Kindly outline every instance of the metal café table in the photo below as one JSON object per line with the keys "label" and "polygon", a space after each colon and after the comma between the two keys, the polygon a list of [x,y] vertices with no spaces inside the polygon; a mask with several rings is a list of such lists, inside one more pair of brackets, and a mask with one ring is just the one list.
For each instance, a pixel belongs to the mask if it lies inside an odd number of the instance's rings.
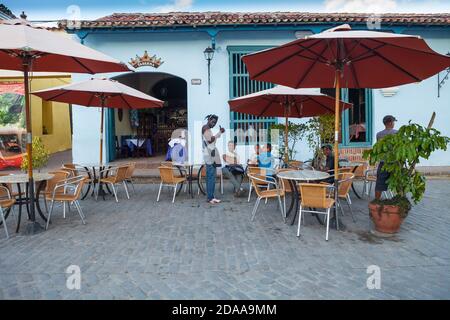
{"label": "metal caf\u00e9 table", "polygon": [[[95,190],[96,186],[101,178],[107,177],[108,171],[104,177],[99,173],[102,171],[114,167],[114,165],[108,163],[104,164],[94,163],[86,163],[84,164],[80,164],[76,167],[81,167],[88,176],[90,182],[88,189],[83,196],[81,200],[85,199],[88,194],[91,187],[91,185],[93,189],[91,195],[95,197]],[[106,192],[103,188],[103,182],[99,187],[99,194],[105,201],[105,197]],[[111,194],[111,191],[106,184],[105,186],[109,194]]]}
{"label": "metal caf\u00e9 table", "polygon": [[[286,213],[286,217],[291,217],[290,225],[293,225],[298,214],[299,206],[299,192],[297,187],[297,183],[306,182],[314,182],[324,180],[330,177],[330,174],[324,172],[312,170],[296,170],[295,169],[288,171],[284,171],[277,173],[277,177],[284,180],[288,180],[291,186],[292,194],[291,203],[289,209]],[[291,211],[295,208],[294,212],[291,216]],[[323,222],[319,219],[318,219],[321,224]]]}
{"label": "metal caf\u00e9 table", "polygon": [[194,178],[193,173],[194,167],[198,167],[200,168],[199,170],[201,171],[203,165],[201,164],[190,163],[188,162],[182,163],[176,162],[172,162],[173,166],[178,168],[180,171],[180,173],[186,172],[186,178],[188,185],[188,189],[189,193],[193,198],[193,189],[192,184],[194,180],[198,179]]}
{"label": "metal caf\u00e9 table", "polygon": [[[16,184],[18,193],[15,205],[19,205],[19,211],[16,232],[17,233],[19,232],[21,219],[22,209],[22,205],[26,204],[28,213],[29,213],[29,209],[30,201],[28,183],[29,179],[27,174],[12,174],[10,175],[0,176],[0,184],[5,185],[12,184]],[[33,179],[37,184],[35,199],[35,203],[37,211],[41,218],[42,218],[46,223],[47,219],[42,212],[39,202],[39,198],[41,193],[45,187],[46,181],[52,179],[54,175],[47,173],[33,173]],[[23,195],[21,185],[25,183],[25,198]],[[5,219],[7,218],[10,212],[8,211],[6,214]]]}

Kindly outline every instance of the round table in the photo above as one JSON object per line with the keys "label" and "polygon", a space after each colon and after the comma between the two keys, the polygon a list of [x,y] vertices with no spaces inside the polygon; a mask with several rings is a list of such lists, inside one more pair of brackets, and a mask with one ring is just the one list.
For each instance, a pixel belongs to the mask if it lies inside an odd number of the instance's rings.
{"label": "round table", "polygon": [[[12,174],[10,175],[0,176],[0,184],[16,184],[18,191],[18,197],[16,201],[15,205],[19,205],[19,212],[16,233],[20,232],[19,231],[21,218],[22,209],[22,205],[26,203],[28,214],[29,212],[28,205],[30,204],[28,183],[29,181],[28,174]],[[45,182],[53,178],[54,174],[44,173],[33,173],[33,180],[38,183],[37,190],[36,188],[35,202],[37,211],[43,220],[46,222],[47,218],[44,216],[40,207],[39,200],[40,193],[41,193],[45,186]],[[25,190],[25,198],[22,197],[21,184],[26,184]],[[6,219],[9,214],[9,210],[4,218]]]}
{"label": "round table", "polygon": [[[115,166],[109,163],[104,164],[94,163],[86,163],[84,164],[77,164],[76,166],[84,169],[88,176],[90,182],[87,190],[82,197],[81,200],[84,200],[89,193],[91,185],[93,189],[91,195],[94,196],[95,194],[95,189],[100,177],[100,171],[107,169],[114,167]],[[105,201],[105,195],[106,193],[103,188],[103,183],[99,187],[99,194]],[[105,185],[107,190],[111,195],[111,191],[107,185]],[[108,175],[108,171],[105,176],[106,178]]]}
{"label": "round table", "polygon": [[[288,180],[291,186],[292,194],[291,204],[288,211],[286,213],[286,217],[289,217],[292,210],[295,206],[295,211],[291,219],[291,225],[293,225],[298,214],[299,202],[299,192],[297,186],[297,182],[309,182],[325,180],[331,176],[328,173],[319,171],[311,170],[295,170],[284,171],[277,173],[277,177],[284,180]],[[321,224],[323,222],[319,219],[318,219]]]}

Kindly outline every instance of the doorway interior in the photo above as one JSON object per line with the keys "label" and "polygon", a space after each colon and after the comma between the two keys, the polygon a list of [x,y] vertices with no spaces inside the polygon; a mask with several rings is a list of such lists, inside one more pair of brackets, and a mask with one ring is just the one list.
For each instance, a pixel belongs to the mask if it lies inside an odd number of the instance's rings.
{"label": "doorway interior", "polygon": [[159,72],[135,72],[121,75],[111,78],[147,94],[164,101],[164,108],[134,109],[108,109],[107,118],[106,138],[108,143],[107,157],[109,162],[119,159],[127,159],[132,158],[139,163],[153,159],[159,163],[165,156],[172,133],[176,129],[187,129],[188,112],[187,107],[187,82],[183,79],[171,74]]}

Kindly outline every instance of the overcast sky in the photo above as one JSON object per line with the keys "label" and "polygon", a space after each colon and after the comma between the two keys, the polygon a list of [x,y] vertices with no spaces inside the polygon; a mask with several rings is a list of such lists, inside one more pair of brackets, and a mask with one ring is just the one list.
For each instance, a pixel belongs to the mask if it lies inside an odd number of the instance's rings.
{"label": "overcast sky", "polygon": [[26,12],[29,20],[86,19],[95,19],[116,12],[159,12],[182,11],[293,11],[316,12],[367,12],[381,13],[392,12],[427,13],[450,12],[450,0],[326,0],[255,0],[251,1],[241,0],[125,0],[0,0],[4,4],[18,16],[22,11]]}

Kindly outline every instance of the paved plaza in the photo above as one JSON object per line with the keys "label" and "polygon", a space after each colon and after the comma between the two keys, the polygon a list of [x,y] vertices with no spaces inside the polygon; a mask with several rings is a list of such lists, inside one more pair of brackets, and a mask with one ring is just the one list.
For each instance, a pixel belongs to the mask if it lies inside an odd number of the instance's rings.
{"label": "paved plaza", "polygon": [[[352,195],[357,222],[353,223],[349,215],[342,217],[346,231],[331,230],[329,241],[325,242],[325,228],[313,217],[308,215],[301,239],[296,237],[296,227],[283,223],[275,201],[261,204],[255,222],[249,220],[255,198],[249,204],[246,198],[233,199],[228,182],[222,204],[215,206],[208,205],[203,196],[190,197],[183,192],[172,205],[169,190],[164,190],[160,202],[156,202],[157,184],[136,184],[136,192],[131,194],[131,200],[126,200],[123,190],[119,191],[120,204],[110,198],[96,202],[91,197],[81,202],[88,224],[83,226],[74,209],[63,220],[61,207],[57,208],[49,230],[34,236],[14,235],[15,220],[10,216],[7,223],[12,236],[7,241],[1,228],[0,233],[0,299],[420,299],[450,299],[450,180],[429,180],[427,192],[422,202],[414,208],[402,226],[400,233],[393,238],[383,239],[375,237],[369,232],[372,227],[368,214],[367,201],[357,199]],[[81,289],[69,290],[66,285],[68,275],[65,270],[71,265],[78,265],[81,271]],[[367,289],[367,268],[372,265],[378,266],[381,271],[381,289]]]}

